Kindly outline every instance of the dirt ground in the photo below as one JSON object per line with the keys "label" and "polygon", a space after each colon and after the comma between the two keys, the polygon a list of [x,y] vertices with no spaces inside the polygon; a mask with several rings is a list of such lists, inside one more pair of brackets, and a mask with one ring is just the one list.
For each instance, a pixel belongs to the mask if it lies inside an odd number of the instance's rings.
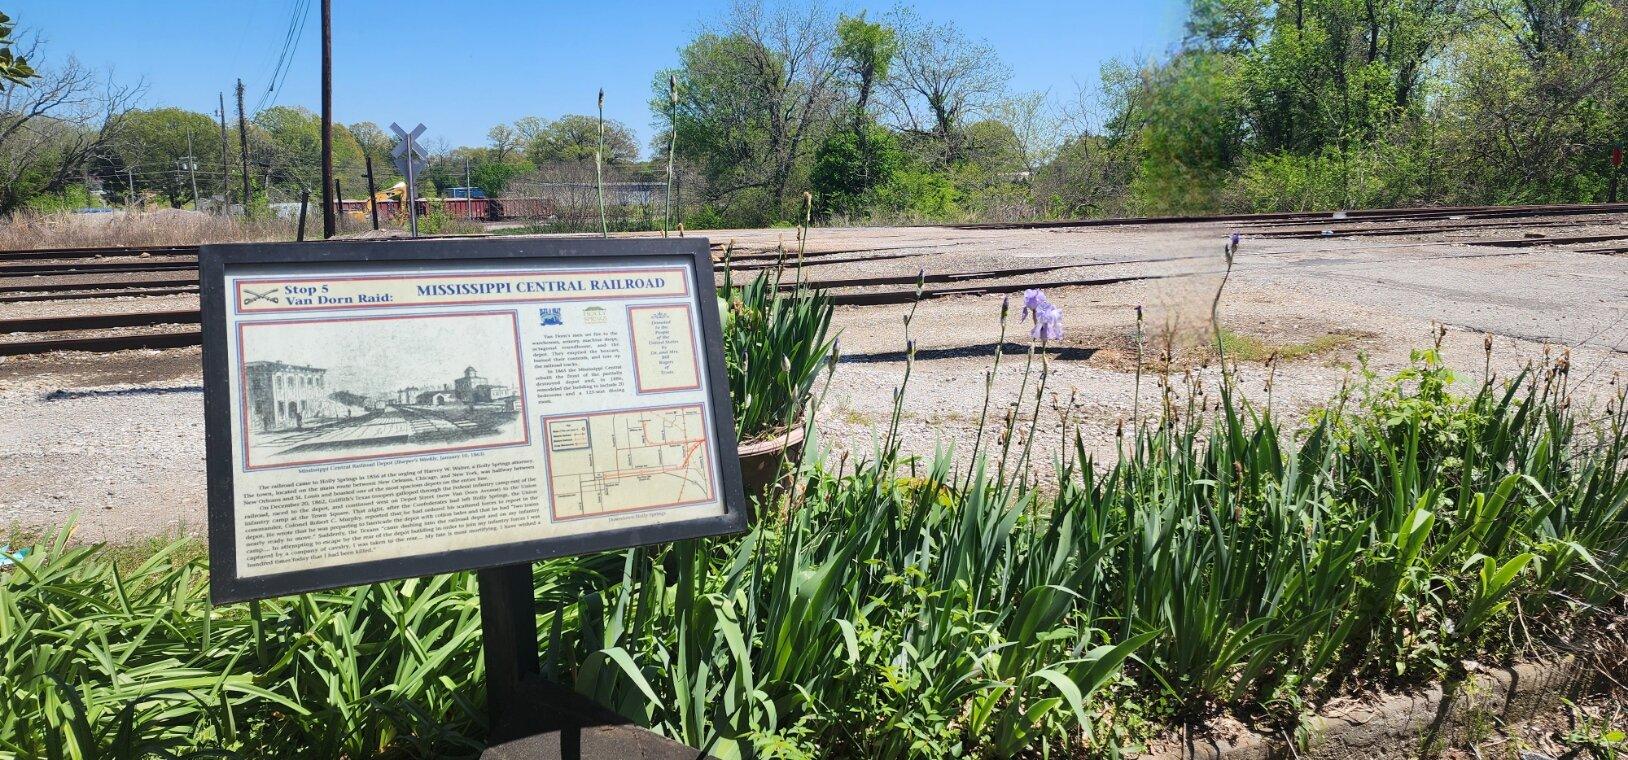
{"label": "dirt ground", "polygon": [[[990,430],[997,427],[1025,384],[1019,419],[1032,415],[1042,362],[1048,367],[1032,458],[1046,471],[1061,451],[1066,413],[1094,453],[1112,453],[1117,425],[1156,406],[1162,352],[1171,345],[1176,374],[1191,370],[1206,388],[1214,388],[1220,372],[1208,349],[1210,308],[1225,265],[1220,252],[1227,226],[1189,224],[1041,230],[977,230],[933,228],[814,229],[805,252],[805,277],[812,280],[975,272],[1018,267],[1061,267],[1003,281],[1046,283],[1069,278],[1139,277],[1115,284],[1045,289],[1063,312],[1065,337],[1027,368],[1028,326],[1017,323],[1021,293],[1014,293],[1002,343],[1001,294],[947,297],[920,302],[907,331],[916,346],[900,424],[905,448],[924,455],[949,444],[962,453],[971,448],[998,344],[1003,354],[990,391]],[[1283,415],[1297,419],[1356,379],[1362,362],[1381,375],[1406,367],[1411,349],[1430,347],[1441,324],[1443,358],[1473,387],[1485,369],[1484,336],[1492,335],[1491,371],[1505,375],[1545,354],[1568,351],[1580,403],[1601,403],[1628,375],[1628,256],[1591,253],[1565,245],[1492,246],[1485,241],[1522,238],[1520,227],[1481,231],[1352,238],[1275,239],[1248,228],[1219,308],[1244,390],[1261,403]],[[202,533],[206,520],[200,353],[194,349],[17,357],[0,364],[0,526],[32,528],[59,524],[77,514],[79,539],[119,541],[178,532]],[[885,431],[895,390],[905,375],[906,305],[838,307],[842,360],[825,394],[818,428],[828,447],[864,458]],[[795,230],[709,232],[714,241],[734,240],[733,257],[771,252],[782,240],[796,252]],[[1580,220],[1577,235],[1628,232],[1628,221],[1606,217]],[[5,305],[17,317],[62,313],[45,303]],[[166,296],[143,310],[188,308],[196,298]],[[1144,373],[1137,384],[1137,311],[1142,308]],[[129,302],[83,306],[130,310]]]}

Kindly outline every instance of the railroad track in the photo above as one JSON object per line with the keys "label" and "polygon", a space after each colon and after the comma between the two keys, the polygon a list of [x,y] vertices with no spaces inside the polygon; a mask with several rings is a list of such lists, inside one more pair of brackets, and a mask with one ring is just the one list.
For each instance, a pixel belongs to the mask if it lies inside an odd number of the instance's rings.
{"label": "railroad track", "polygon": [[133,258],[143,258],[185,256],[197,257],[200,246],[195,245],[181,246],[113,247],[90,247],[35,249],[0,251],[0,261],[37,260],[47,259],[52,260],[96,259],[120,257]]}
{"label": "railroad track", "polygon": [[45,292],[15,294],[0,292],[0,303],[18,303],[52,301],[65,301],[129,297],[146,297],[197,294],[200,289],[194,284],[189,286],[142,288],[119,288],[97,289],[63,292],[53,288],[42,288]]}
{"label": "railroad track", "polygon": [[53,277],[92,274],[126,274],[168,272],[177,271],[198,272],[197,260],[183,261],[126,262],[121,261],[87,262],[68,265],[54,264],[0,264],[0,278],[21,277]]}
{"label": "railroad track", "polygon": [[1576,204],[1365,209],[1336,212],[1282,212],[1201,216],[1169,216],[1026,222],[929,225],[962,229],[1006,230],[1017,229],[1050,229],[1157,224],[1222,223],[1252,226],[1336,221],[1353,222],[1372,222],[1466,218],[1503,218],[1545,216],[1609,214],[1628,212],[1628,203],[1610,204]]}
{"label": "railroad track", "polygon": [[[940,225],[961,229],[1040,229],[1148,224],[1221,222],[1249,229],[1251,238],[1298,239],[1331,236],[1387,236],[1525,227],[1550,229],[1587,223],[1543,217],[1628,214],[1628,203],[1584,205],[1363,210],[1346,212],[1339,220],[1326,213],[1291,213],[969,225]],[[69,248],[0,252],[0,285],[0,303],[197,294],[197,245],[140,248]],[[874,306],[961,295],[1017,292],[1025,289],[1107,285],[1181,275],[1083,276],[1080,270],[1048,277],[1051,272],[1143,263],[1132,260],[1053,264],[924,275],[918,297],[916,275],[805,279],[802,285],[827,291],[837,305]],[[0,356],[68,350],[95,351],[189,346],[201,344],[200,314],[194,309],[0,320],[0,334],[37,337],[0,343]],[[790,269],[921,256],[966,243],[949,240],[945,243],[829,249],[797,255],[794,250],[738,250],[731,256],[730,267],[745,277],[752,271],[785,264]],[[1544,245],[1603,245],[1578,251],[1611,256],[1628,252],[1628,234],[1552,235],[1530,233],[1520,238],[1461,241],[1471,245],[1516,249]],[[1396,227],[1396,223],[1444,219],[1455,223]],[[153,278],[131,278],[136,273],[155,273]],[[45,277],[61,277],[60,281],[35,282]],[[796,287],[797,280],[783,282],[782,288]]]}
{"label": "railroad track", "polygon": [[15,356],[63,351],[102,352],[137,349],[164,349],[201,345],[201,330],[184,330],[180,331],[160,331],[109,335],[73,336],[13,342],[0,342],[0,356]]}
{"label": "railroad track", "polygon": [[[1061,229],[1159,224],[1229,223],[1234,226],[1267,228],[1318,223],[1317,229],[1264,229],[1257,234],[1266,237],[1320,237],[1325,229],[1337,236],[1424,234],[1497,225],[1443,225],[1408,228],[1357,228],[1352,225],[1403,221],[1527,219],[1548,216],[1583,216],[1628,213],[1628,203],[1609,204],[1580,204],[1367,209],[1338,212],[1287,212],[1201,216],[1169,216],[1001,223],[922,225],[970,230]],[[200,246],[82,247],[0,251],[0,278],[19,276],[64,276],[82,274],[120,274],[146,272],[196,271]],[[803,254],[804,258],[941,248],[946,247],[916,244],[814,251]],[[782,253],[771,251],[739,251],[734,258],[745,261],[777,259]],[[1528,222],[1506,226],[1557,226],[1568,222]],[[723,243],[713,242],[714,249],[722,249]],[[789,250],[783,255],[790,259],[794,252]],[[11,288],[0,286],[0,295]]]}

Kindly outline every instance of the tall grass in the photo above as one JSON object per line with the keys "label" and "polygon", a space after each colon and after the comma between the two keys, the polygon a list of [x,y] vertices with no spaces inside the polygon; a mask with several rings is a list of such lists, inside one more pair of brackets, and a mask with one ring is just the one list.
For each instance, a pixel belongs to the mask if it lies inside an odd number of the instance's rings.
{"label": "tall grass", "polygon": [[[163,209],[143,212],[116,211],[96,214],[19,212],[0,220],[0,250],[79,247],[200,245],[213,243],[294,241],[297,237],[297,221],[293,218],[224,216],[187,210]],[[422,234],[466,235],[482,233],[484,227],[478,222],[447,214],[440,199],[431,199],[427,213],[421,220]],[[370,228],[364,220],[351,214],[339,215],[340,234],[366,233]],[[307,215],[306,240],[321,240],[320,206],[315,204]],[[397,226],[406,225],[403,216]]]}
{"label": "tall grass", "polygon": [[[1628,569],[1628,415],[1620,392],[1599,415],[1571,406],[1566,365],[1558,359],[1455,396],[1451,375],[1429,349],[1396,378],[1369,377],[1302,423],[1288,425],[1229,386],[1167,388],[1164,415],[1129,436],[1113,461],[1094,462],[1078,434],[1051,481],[1037,487],[1001,469],[1010,448],[1019,473],[1040,421],[1007,423],[1000,456],[908,458],[890,433],[866,461],[832,460],[817,440],[748,535],[537,564],[539,640],[547,673],[659,732],[722,757],[902,757],[1005,756],[1041,750],[1110,756],[1157,723],[1201,718],[1218,710],[1265,711],[1288,728],[1305,709],[1353,688],[1449,675],[1462,659],[1498,660],[1563,647],[1622,617]],[[203,602],[203,565],[159,555],[129,574],[59,541],[22,560],[0,583],[0,754],[102,757],[113,747],[299,754],[314,757],[438,756],[476,751],[483,695],[474,586],[467,574],[393,583],[212,610]],[[1050,366],[1043,357],[1026,364],[1037,410]]]}
{"label": "tall grass", "polygon": [[191,211],[166,209],[152,212],[115,212],[95,214],[18,212],[0,221],[0,250],[71,247],[190,245],[231,242],[260,242],[295,240],[297,223],[294,219],[228,217]]}

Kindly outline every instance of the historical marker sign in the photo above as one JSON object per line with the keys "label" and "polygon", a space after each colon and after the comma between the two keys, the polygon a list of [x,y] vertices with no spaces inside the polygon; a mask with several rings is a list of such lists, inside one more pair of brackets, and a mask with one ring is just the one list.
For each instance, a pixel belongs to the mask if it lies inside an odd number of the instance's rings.
{"label": "historical marker sign", "polygon": [[202,257],[212,596],[218,603],[425,574],[523,563],[542,558],[739,531],[746,526],[707,242],[690,240],[424,240],[206,246]]}

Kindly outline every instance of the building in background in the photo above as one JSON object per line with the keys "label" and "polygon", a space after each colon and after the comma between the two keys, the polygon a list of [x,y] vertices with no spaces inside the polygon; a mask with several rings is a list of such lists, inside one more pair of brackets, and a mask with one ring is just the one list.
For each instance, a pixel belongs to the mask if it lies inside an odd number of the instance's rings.
{"label": "building in background", "polygon": [[332,405],[329,400],[326,384],[326,369],[271,361],[254,361],[246,363],[244,373],[251,418],[257,429],[270,431],[302,428],[316,420],[331,416]]}

